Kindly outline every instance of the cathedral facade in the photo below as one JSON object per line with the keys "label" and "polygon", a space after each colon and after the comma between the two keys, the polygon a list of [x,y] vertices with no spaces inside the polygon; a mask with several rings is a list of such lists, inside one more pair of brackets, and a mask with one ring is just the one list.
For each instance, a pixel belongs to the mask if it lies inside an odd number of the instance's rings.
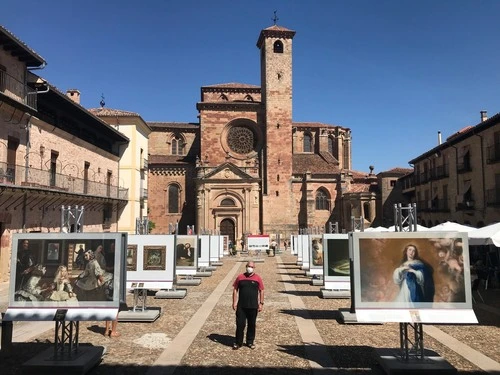
{"label": "cathedral facade", "polygon": [[313,122],[294,122],[292,116],[292,48],[295,31],[275,25],[261,31],[257,43],[260,52],[261,86],[238,83],[217,84],[201,87],[201,100],[197,104],[199,123],[183,123],[147,122],[152,130],[149,140],[149,181],[148,216],[155,228],[151,233],[168,233],[178,224],[180,234],[194,228],[196,233],[222,233],[238,243],[249,234],[264,234],[279,235],[284,238],[303,229],[328,231],[331,223],[338,223],[340,230],[350,230],[352,217],[363,217],[368,226],[377,216],[378,184],[377,177],[372,173],[362,173],[351,170],[351,130],[345,127]]}

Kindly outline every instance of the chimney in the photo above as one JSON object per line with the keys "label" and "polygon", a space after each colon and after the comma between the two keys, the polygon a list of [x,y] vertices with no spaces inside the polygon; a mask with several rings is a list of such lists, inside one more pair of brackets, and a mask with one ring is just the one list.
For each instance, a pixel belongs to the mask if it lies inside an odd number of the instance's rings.
{"label": "chimney", "polygon": [[487,120],[488,119],[487,115],[487,111],[483,110],[481,111],[480,112],[481,118],[481,122],[483,122]]}
{"label": "chimney", "polygon": [[71,89],[67,90],[67,95],[71,100],[77,104],[80,104],[80,92],[76,89]]}
{"label": "chimney", "polygon": [[441,131],[438,131],[438,145],[441,145],[442,143],[442,138]]}

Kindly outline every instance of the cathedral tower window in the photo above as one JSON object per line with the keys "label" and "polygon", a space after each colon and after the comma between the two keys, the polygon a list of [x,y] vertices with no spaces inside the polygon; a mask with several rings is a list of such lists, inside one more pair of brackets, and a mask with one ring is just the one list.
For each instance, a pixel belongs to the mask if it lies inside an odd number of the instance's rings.
{"label": "cathedral tower window", "polygon": [[283,44],[280,40],[276,40],[273,45],[273,49],[274,53],[283,53]]}
{"label": "cathedral tower window", "polygon": [[171,154],[174,155],[184,155],[185,153],[185,143],[181,136],[173,136],[171,142]]}
{"label": "cathedral tower window", "polygon": [[179,203],[180,201],[180,189],[178,185],[172,184],[168,186],[168,194],[167,198],[168,202],[167,201],[168,207],[168,213],[179,213],[180,211]]}
{"label": "cathedral tower window", "polygon": [[331,155],[335,156],[334,151],[334,141],[332,137],[328,137],[328,151]]}
{"label": "cathedral tower window", "polygon": [[310,134],[309,133],[305,133],[303,139],[303,152],[312,152],[312,138]]}
{"label": "cathedral tower window", "polygon": [[328,210],[330,209],[329,204],[328,193],[323,189],[318,189],[315,200],[316,206],[316,210]]}

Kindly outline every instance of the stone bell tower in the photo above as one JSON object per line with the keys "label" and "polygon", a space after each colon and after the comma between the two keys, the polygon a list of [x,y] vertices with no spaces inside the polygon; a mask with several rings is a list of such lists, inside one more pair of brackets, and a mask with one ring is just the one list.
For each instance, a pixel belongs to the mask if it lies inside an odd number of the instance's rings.
{"label": "stone bell tower", "polygon": [[261,31],[257,44],[261,55],[261,66],[262,116],[265,132],[265,146],[262,157],[263,170],[262,177],[262,229],[264,233],[277,233],[290,229],[291,223],[296,223],[295,202],[293,196],[291,184],[292,172],[292,40],[296,32],[277,25],[274,25]]}

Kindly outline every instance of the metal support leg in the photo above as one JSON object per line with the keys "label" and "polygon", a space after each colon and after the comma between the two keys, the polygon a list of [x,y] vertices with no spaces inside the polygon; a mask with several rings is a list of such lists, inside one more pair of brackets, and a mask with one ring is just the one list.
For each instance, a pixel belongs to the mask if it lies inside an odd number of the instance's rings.
{"label": "metal support leg", "polygon": [[[424,360],[423,330],[423,325],[420,323],[410,324],[412,323],[400,323],[400,353],[402,361],[409,361],[411,357],[411,359],[415,359]],[[414,331],[413,342],[409,337],[409,328]]]}
{"label": "metal support leg", "polygon": [[147,289],[141,288],[135,288],[134,291],[134,303],[133,312],[144,312],[146,309]]}
{"label": "metal support leg", "polygon": [[54,360],[70,360],[76,356],[78,351],[79,341],[78,343],[79,329],[79,322],[70,321],[70,322],[62,320],[63,321],[56,321],[55,324],[54,356]]}

